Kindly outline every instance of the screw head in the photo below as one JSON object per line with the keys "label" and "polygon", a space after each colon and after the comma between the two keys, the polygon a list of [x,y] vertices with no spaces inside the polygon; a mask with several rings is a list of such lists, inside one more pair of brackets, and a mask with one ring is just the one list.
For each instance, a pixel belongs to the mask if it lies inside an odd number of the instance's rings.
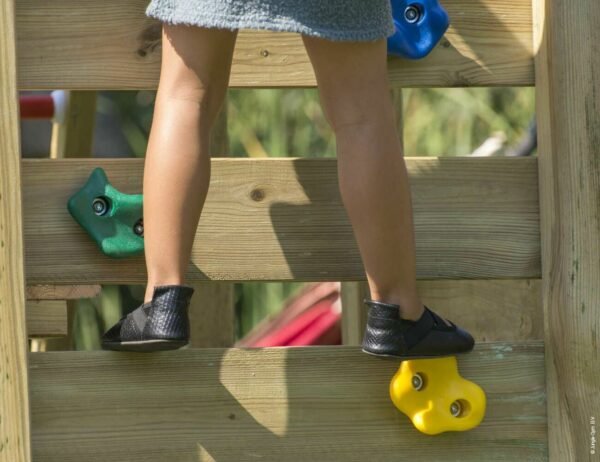
{"label": "screw head", "polygon": [[452,415],[452,416],[457,417],[462,413],[462,406],[460,402],[459,401],[455,401],[451,404],[450,409],[450,411]]}
{"label": "screw head", "polygon": [[420,373],[416,373],[412,378],[411,382],[414,389],[418,391],[422,389],[424,382],[423,378]]}
{"label": "screw head", "polygon": [[412,4],[407,6],[404,12],[404,17],[407,22],[411,24],[418,22],[422,16],[420,8],[416,5]]}
{"label": "screw head", "polygon": [[107,200],[103,197],[97,197],[93,200],[92,204],[92,208],[97,216],[101,216],[106,214],[107,213],[109,209],[109,205]]}
{"label": "screw head", "polygon": [[134,225],[133,230],[135,234],[141,237],[143,237],[144,229],[143,224],[143,220],[141,217]]}

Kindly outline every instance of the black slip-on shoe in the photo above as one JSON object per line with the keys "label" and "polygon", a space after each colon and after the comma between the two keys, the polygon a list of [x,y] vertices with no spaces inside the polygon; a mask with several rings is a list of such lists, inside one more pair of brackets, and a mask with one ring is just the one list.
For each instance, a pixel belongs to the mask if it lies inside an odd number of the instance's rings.
{"label": "black slip-on shoe", "polygon": [[130,313],[124,316],[102,335],[102,348],[108,350],[144,352],[177,349],[187,345],[189,341],[189,321],[187,311],[194,289],[187,285],[155,285],[151,302],[144,303]]}
{"label": "black slip-on shoe", "polygon": [[459,327],[449,320],[450,326],[438,315],[426,306],[422,315],[417,321],[408,320],[400,318],[399,305],[364,299],[364,303],[370,306],[367,323],[362,345],[363,352],[382,357],[409,359],[449,356],[471,351],[474,346],[474,340],[470,333]]}

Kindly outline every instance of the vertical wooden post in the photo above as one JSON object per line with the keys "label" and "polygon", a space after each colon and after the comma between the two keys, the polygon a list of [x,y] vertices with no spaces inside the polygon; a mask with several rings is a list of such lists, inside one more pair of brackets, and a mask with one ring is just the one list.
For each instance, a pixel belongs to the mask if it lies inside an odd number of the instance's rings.
{"label": "vertical wooden post", "polygon": [[31,461],[30,444],[30,420],[28,386],[27,340],[25,318],[25,288],[21,180],[21,162],[16,57],[15,11],[14,0],[1,0],[0,5],[0,187],[0,460],[10,462],[27,462]]}
{"label": "vertical wooden post", "polygon": [[536,77],[536,97],[538,125],[538,144],[542,259],[542,281],[546,358],[549,455],[551,461],[578,461],[597,460],[600,448],[592,446],[594,426],[597,439],[600,415],[599,382],[600,358],[600,55],[598,48],[600,41],[600,2],[596,0],[534,0],[534,41]]}
{"label": "vertical wooden post", "polygon": [[[223,281],[200,281],[195,283],[189,283],[196,289],[189,308],[190,326],[190,343],[192,348],[213,347],[229,347],[233,346],[235,339],[234,283]],[[229,156],[228,121],[227,107],[228,95],[227,94],[210,135],[210,152],[212,157],[220,157]]]}
{"label": "vertical wooden post", "polygon": [[[366,280],[364,281],[343,281],[341,284],[342,318],[342,343],[345,345],[361,345],[363,335],[366,326],[368,310],[364,304],[363,299],[370,296],[369,286]],[[403,109],[402,88],[395,87],[390,90],[390,96],[394,105],[398,134],[403,150]]]}
{"label": "vertical wooden post", "polygon": [[[96,115],[97,91],[69,91],[64,123],[53,122],[49,157],[53,159],[70,158],[87,158],[93,156],[93,144]],[[37,342],[40,351],[50,351],[57,350],[61,351],[75,349],[73,331],[77,306],[77,299],[68,299],[67,304],[67,324],[68,330],[67,335],[54,338],[50,338]]]}
{"label": "vertical wooden post", "polygon": [[50,159],[69,158],[88,158],[93,156],[93,145],[96,116],[97,96],[97,92],[89,90],[87,91],[69,91],[65,119],[63,123],[53,123],[50,151]]}
{"label": "vertical wooden post", "polygon": [[341,288],[342,322],[342,344],[356,346],[361,345],[368,314],[367,309],[363,302],[364,298],[369,296],[369,289],[367,281],[341,281]]}

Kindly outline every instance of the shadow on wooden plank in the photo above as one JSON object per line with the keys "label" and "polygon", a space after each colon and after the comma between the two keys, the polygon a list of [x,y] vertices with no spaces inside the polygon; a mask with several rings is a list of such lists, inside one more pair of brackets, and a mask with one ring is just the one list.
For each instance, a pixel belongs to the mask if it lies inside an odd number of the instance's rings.
{"label": "shadow on wooden plank", "polygon": [[480,426],[468,432],[446,433],[433,437],[419,433],[405,416],[394,407],[388,395],[389,381],[400,363],[367,356],[356,347],[339,346],[254,349],[191,349],[150,354],[111,352],[55,352],[30,354],[34,460],[69,462],[119,460],[131,462],[175,461],[317,460],[321,461],[410,460],[456,460],[467,461],[494,460],[545,460],[547,448],[543,342],[477,344],[475,351],[459,358],[460,374],[484,387],[488,398],[487,414]]}

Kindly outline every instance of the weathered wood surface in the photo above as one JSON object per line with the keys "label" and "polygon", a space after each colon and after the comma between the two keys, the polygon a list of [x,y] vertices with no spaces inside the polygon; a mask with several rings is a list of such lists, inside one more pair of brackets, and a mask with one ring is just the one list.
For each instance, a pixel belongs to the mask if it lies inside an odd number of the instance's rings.
{"label": "weathered wood surface", "polygon": [[425,304],[475,334],[478,341],[514,341],[543,339],[543,318],[541,304],[541,285],[539,279],[466,280],[421,280],[417,282],[418,289]]}
{"label": "weathered wood surface", "polygon": [[27,341],[25,305],[24,234],[23,230],[20,137],[16,64],[15,15],[15,0],[0,1],[0,461],[13,462],[27,462],[31,461],[27,361]]}
{"label": "weathered wood surface", "polygon": [[[92,156],[97,103],[97,91],[65,91],[67,101],[64,118],[62,122],[53,122],[49,157],[52,159],[65,158],[88,158]],[[67,329],[66,334],[57,338],[40,339],[37,343],[36,347],[43,351],[75,349],[73,332],[78,304],[77,300],[67,299],[66,303],[67,317],[66,321]]]}
{"label": "weathered wood surface", "polygon": [[598,434],[600,414],[599,382],[600,360],[598,336],[600,332],[600,56],[598,49],[600,38],[600,3],[596,0],[582,0],[575,3],[565,0],[535,0],[536,93],[539,148],[540,225],[542,256],[542,291],[545,328],[549,429],[549,453],[551,461],[568,462],[598,461]]}
{"label": "weathered wood surface", "polygon": [[[106,0],[101,2],[74,0],[20,0],[17,4],[18,83],[20,89],[131,89],[156,89],[161,58],[160,35],[161,23],[144,15],[148,0]],[[391,84],[405,87],[523,85],[533,85],[532,25],[531,0],[448,0],[443,3],[450,15],[452,24],[445,37],[431,54],[423,60],[413,61],[392,57],[388,59]],[[314,73],[299,34],[256,30],[241,30],[238,35],[232,66],[230,81],[231,87],[308,87],[316,85]]]}
{"label": "weathered wood surface", "polygon": [[67,334],[67,310],[66,301],[56,300],[40,300],[36,301],[28,300],[26,303],[26,311],[27,331],[28,337],[48,337],[63,336]]}
{"label": "weathered wood surface", "polygon": [[348,281],[341,283],[341,295],[342,315],[341,332],[343,345],[361,345],[363,338],[368,317],[369,307],[362,301],[366,298],[370,298],[371,296],[367,280],[358,282]]}
{"label": "weathered wood surface", "polygon": [[[438,279],[440,280],[417,280],[418,292],[424,304],[443,316],[469,331],[477,341],[509,341],[540,340],[544,337],[540,279],[512,279],[458,280]],[[361,302],[360,309],[351,311],[344,317],[343,334],[346,338],[344,344],[361,345],[369,308]],[[362,301],[363,297],[370,295],[364,281],[355,290],[360,292],[353,294],[349,290],[348,297]],[[346,311],[344,295],[342,292],[342,310]]]}
{"label": "weathered wood surface", "polygon": [[[220,281],[196,281],[191,284],[195,290],[188,310],[190,323],[190,344],[191,348],[210,347],[230,347],[234,345],[236,328],[235,305],[235,283]],[[210,134],[210,154],[214,157],[226,156],[229,151],[229,142],[227,129],[228,112],[227,95]]]}
{"label": "weathered wood surface", "polygon": [[[211,183],[195,240],[188,275],[189,280],[360,280],[366,278],[351,226],[339,194],[336,159],[275,158],[263,159],[241,159],[213,158]],[[417,273],[420,278],[539,278],[539,221],[536,158],[482,158],[458,157],[454,158],[407,158],[414,205],[417,253]],[[26,268],[27,282],[33,284],[145,283],[146,273],[143,255],[125,259],[112,259],[104,255],[68,213],[66,206],[68,198],[81,187],[96,166],[104,168],[113,186],[126,193],[139,193],[142,189],[143,159],[75,159],[53,160],[23,160]]]}
{"label": "weathered wood surface", "polygon": [[60,300],[86,298],[92,298],[98,296],[101,290],[101,286],[97,284],[95,285],[67,285],[45,284],[40,284],[38,285],[28,285],[26,288],[26,298],[29,300]]}
{"label": "weathered wood surface", "polygon": [[349,461],[431,460],[458,461],[545,461],[547,456],[543,342],[478,344],[473,352],[459,358],[460,374],[484,387],[488,400],[487,413],[481,425],[468,432],[446,433],[433,437],[419,433],[405,416],[393,406],[388,393],[389,382],[399,363],[370,357],[354,346],[256,349],[192,349],[151,354],[111,352],[56,352],[31,354],[33,451],[35,460],[67,462],[121,460],[130,462],[177,461]]}

